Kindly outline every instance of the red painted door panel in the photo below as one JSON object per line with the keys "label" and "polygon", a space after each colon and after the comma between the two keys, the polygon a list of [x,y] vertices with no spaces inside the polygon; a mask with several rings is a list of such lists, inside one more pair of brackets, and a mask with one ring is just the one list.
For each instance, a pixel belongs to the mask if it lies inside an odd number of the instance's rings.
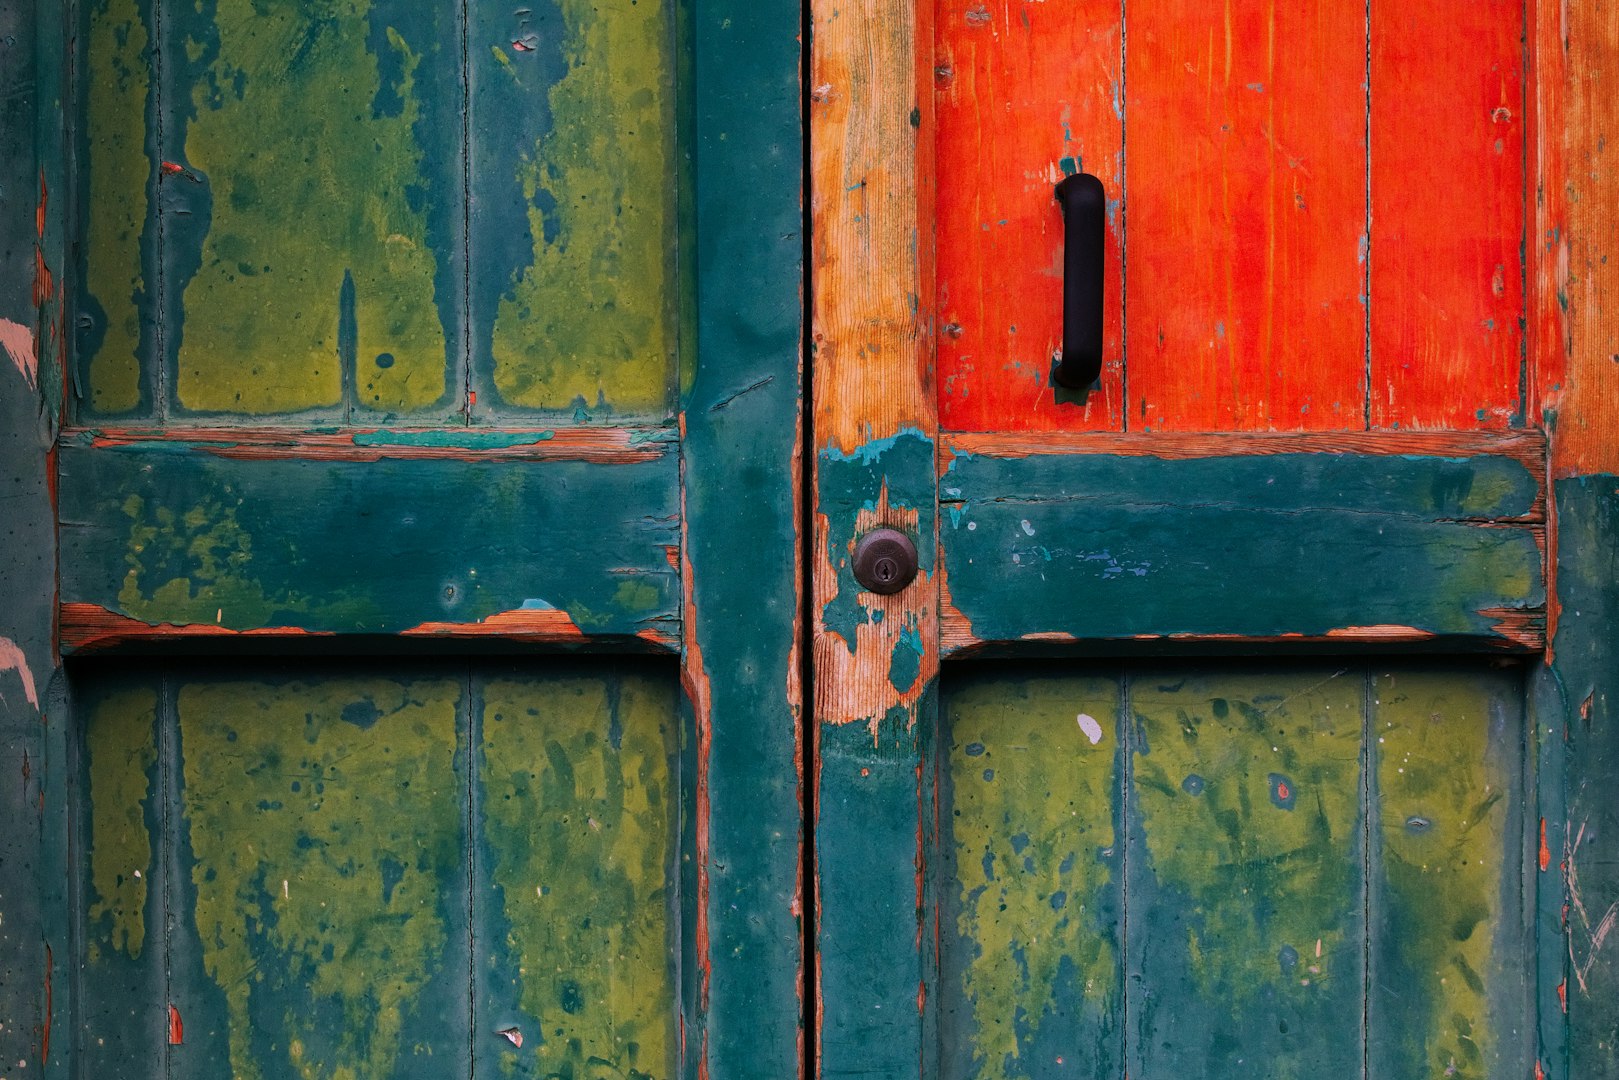
{"label": "red painted door panel", "polygon": [[[946,430],[1280,431],[1504,428],[1523,425],[1525,143],[1523,3],[1371,5],[1259,3],[1000,3],[942,0],[934,28],[935,143],[939,413]],[[1050,387],[1051,355],[1059,347],[1062,223],[1050,187],[1074,170],[1095,173],[1109,191],[1104,369],[1098,392],[1081,402]]]}

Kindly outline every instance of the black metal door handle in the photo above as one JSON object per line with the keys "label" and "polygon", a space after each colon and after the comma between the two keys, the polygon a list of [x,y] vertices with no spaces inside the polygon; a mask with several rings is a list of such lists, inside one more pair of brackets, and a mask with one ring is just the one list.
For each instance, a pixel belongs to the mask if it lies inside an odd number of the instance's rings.
{"label": "black metal door handle", "polygon": [[1102,363],[1103,335],[1103,277],[1105,238],[1105,193],[1101,181],[1092,174],[1082,173],[1068,176],[1055,187],[1065,221],[1062,353],[1053,373],[1054,381],[1068,389],[1087,390],[1099,379]]}

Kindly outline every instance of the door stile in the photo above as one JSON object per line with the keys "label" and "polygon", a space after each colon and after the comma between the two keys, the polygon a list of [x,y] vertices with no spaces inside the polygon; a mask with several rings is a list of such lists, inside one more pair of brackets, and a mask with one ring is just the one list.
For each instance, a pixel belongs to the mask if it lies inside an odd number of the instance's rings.
{"label": "door stile", "polygon": [[[928,1067],[925,1026],[936,935],[923,921],[934,796],[930,749],[938,711],[937,410],[933,384],[932,9],[914,0],[870,0],[854,7],[813,0],[810,86],[813,300],[812,305],[814,494],[811,636],[817,754],[814,769],[815,901],[818,984],[815,1044],[818,1075],[916,1076]],[[916,545],[916,580],[892,596],[865,591],[853,576],[853,551],[860,537],[878,526],[900,530]]]}
{"label": "door stile", "polygon": [[686,910],[695,970],[682,973],[691,988],[681,1026],[687,1080],[755,1077],[772,1080],[803,1075],[802,822],[800,639],[800,464],[802,451],[803,207],[801,24],[796,6],[731,0],[695,0],[686,11],[693,50],[692,227],[696,325],[687,360],[695,370],[681,400],[681,679],[694,733],[695,803],[690,824],[696,864],[681,876],[696,892]]}
{"label": "door stile", "polygon": [[1619,442],[1619,338],[1611,298],[1619,287],[1619,263],[1611,258],[1619,234],[1615,214],[1616,166],[1606,145],[1619,130],[1619,103],[1599,75],[1619,65],[1619,23],[1593,5],[1560,5],[1537,0],[1531,4],[1527,43],[1532,63],[1530,175],[1534,177],[1529,281],[1531,418],[1550,433],[1548,499],[1548,648],[1533,681],[1531,700],[1539,796],[1536,909],[1538,1055],[1535,1076],[1557,1080],[1619,1077],[1619,944],[1613,933],[1619,914],[1619,806],[1612,794],[1619,771]]}

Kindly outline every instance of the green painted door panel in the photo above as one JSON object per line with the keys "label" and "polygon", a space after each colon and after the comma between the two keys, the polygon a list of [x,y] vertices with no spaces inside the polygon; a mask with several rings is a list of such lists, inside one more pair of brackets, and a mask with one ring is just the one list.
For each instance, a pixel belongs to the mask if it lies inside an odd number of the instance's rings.
{"label": "green painted door panel", "polygon": [[938,930],[937,1074],[942,1077],[1272,1077],[1284,1080],[1322,1075],[1512,1077],[1532,1072],[1531,947],[1524,903],[1534,872],[1522,671],[1477,663],[1281,665],[1230,662],[1094,664],[1089,670],[973,665],[947,668],[937,760],[941,824],[932,885]]}
{"label": "green painted door panel", "polygon": [[681,822],[691,796],[672,672],[660,666],[555,661],[518,667],[471,663],[309,665],[265,664],[222,671],[172,665],[163,671],[80,669],[83,870],[77,916],[83,926],[78,1039],[87,1075],[379,1077],[678,1075],[677,974],[682,965]]}
{"label": "green painted door panel", "polygon": [[81,419],[87,422],[169,422],[201,417],[431,424],[533,417],[666,421],[674,412],[680,308],[675,4],[621,0],[591,4],[560,0],[521,8],[479,0],[346,0],[331,5],[257,0],[89,0],[79,11],[82,89],[77,125],[83,246],[75,300]]}

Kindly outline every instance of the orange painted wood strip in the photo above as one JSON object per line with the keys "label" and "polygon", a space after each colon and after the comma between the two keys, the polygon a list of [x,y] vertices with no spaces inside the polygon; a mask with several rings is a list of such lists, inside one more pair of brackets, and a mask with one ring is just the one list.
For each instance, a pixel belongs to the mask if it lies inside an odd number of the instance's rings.
{"label": "orange painted wood strip", "polygon": [[1524,191],[1523,0],[1488,0],[1460,5],[1440,0],[1418,1],[1372,5],[1370,69],[1371,103],[1371,179],[1370,424],[1376,428],[1504,428],[1521,421]]}
{"label": "orange painted wood strip", "polygon": [[1126,66],[1127,227],[1126,346],[1129,430],[1343,430],[1363,426],[1365,366],[1362,248],[1365,223],[1365,12],[1359,5],[1256,3],[1222,7],[1195,0],[1168,0],[1128,11]]}
{"label": "orange painted wood strip", "polygon": [[1529,324],[1526,352],[1530,368],[1526,414],[1530,423],[1547,424],[1547,411],[1555,409],[1567,372],[1568,319],[1565,305],[1570,254],[1568,193],[1564,155],[1568,66],[1564,8],[1553,0],[1533,2],[1529,22],[1530,91],[1527,98],[1527,162],[1532,211],[1525,248],[1527,288],[1526,305]]}
{"label": "orange painted wood strip", "polygon": [[1619,67],[1619,22],[1611,12],[1590,5],[1539,3],[1537,7],[1537,90],[1542,118],[1537,146],[1540,196],[1536,310],[1540,333],[1536,357],[1544,407],[1553,414],[1552,472],[1556,478],[1619,472],[1619,308],[1619,257],[1619,205],[1613,197],[1619,177],[1619,99],[1607,74]]}
{"label": "orange painted wood strip", "polygon": [[[958,430],[1120,429],[1122,384],[1123,134],[1122,40],[1118,0],[1076,0],[1066,3],[987,4],[978,0],[944,0],[938,5],[933,76],[937,116],[934,174],[937,184],[938,379],[941,426]],[[1063,222],[1052,189],[1064,175],[1081,170],[1100,177],[1109,196],[1109,230],[1105,269],[1104,366],[1100,389],[1081,404],[1066,395],[1060,403],[1050,383],[1051,359],[1061,342]]]}

